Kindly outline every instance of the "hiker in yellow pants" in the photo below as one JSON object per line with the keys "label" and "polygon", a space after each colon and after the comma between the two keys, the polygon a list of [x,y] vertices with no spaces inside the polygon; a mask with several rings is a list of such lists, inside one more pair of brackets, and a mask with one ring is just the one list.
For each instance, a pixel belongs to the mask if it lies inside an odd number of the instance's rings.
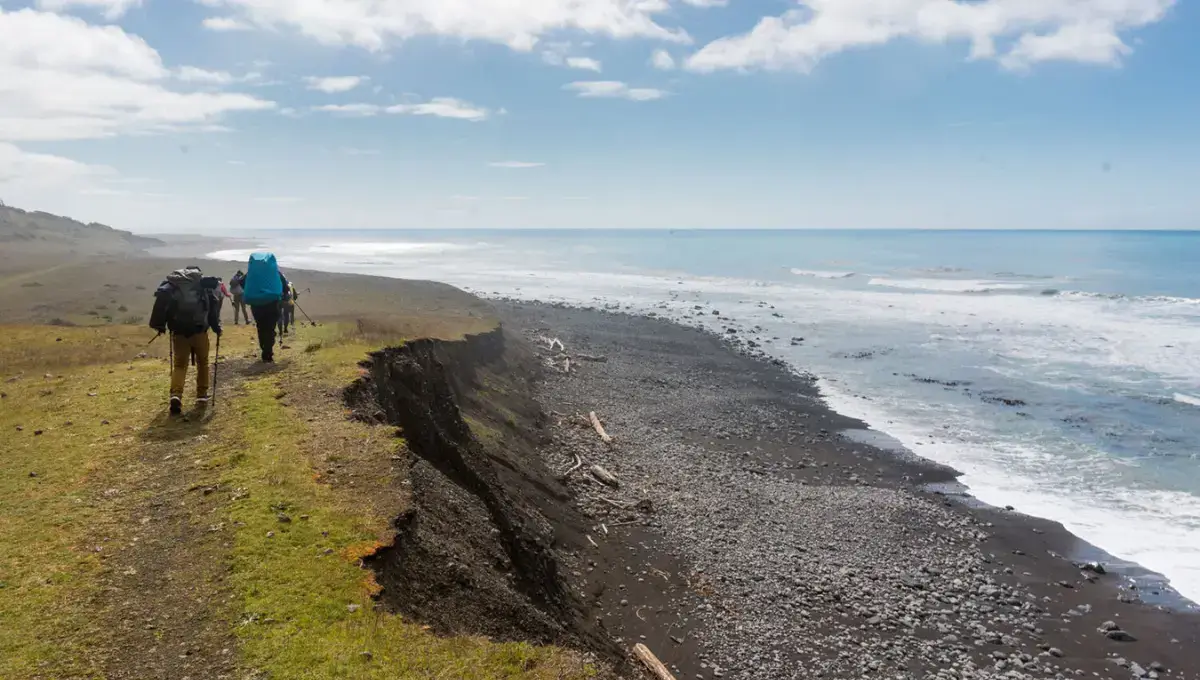
{"label": "hiker in yellow pants", "polygon": [[202,404],[207,403],[209,397],[210,377],[211,377],[209,360],[210,354],[210,340],[207,332],[201,332],[188,336],[178,333],[172,335],[174,360],[170,384],[170,395],[173,402],[182,400],[188,368],[192,357],[195,356],[197,399]]}
{"label": "hiker in yellow pants", "polygon": [[155,302],[151,315],[149,325],[161,334],[170,330],[173,356],[171,377],[169,410],[171,415],[181,415],[183,394],[188,366],[194,356],[197,370],[197,405],[204,408],[210,401],[209,344],[209,329],[219,336],[222,332],[220,317],[221,298],[219,292],[220,280],[214,277],[205,277],[199,268],[193,266],[172,272],[156,291]]}

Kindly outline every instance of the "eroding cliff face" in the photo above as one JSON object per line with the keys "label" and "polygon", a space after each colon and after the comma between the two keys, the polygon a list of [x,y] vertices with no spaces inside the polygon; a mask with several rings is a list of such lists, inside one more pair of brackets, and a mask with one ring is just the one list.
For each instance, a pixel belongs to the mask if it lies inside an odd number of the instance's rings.
{"label": "eroding cliff face", "polygon": [[398,534],[393,546],[380,551],[370,562],[382,587],[383,604],[444,634],[483,634],[497,639],[566,644],[608,653],[611,642],[596,632],[566,583],[558,552],[581,538],[582,520],[570,506],[566,492],[543,465],[535,449],[542,419],[531,390],[538,364],[522,345],[499,330],[454,342],[422,340],[375,353],[363,365],[369,372],[346,390],[345,398],[357,417],[373,423],[398,427],[410,450],[413,506],[395,522]]}

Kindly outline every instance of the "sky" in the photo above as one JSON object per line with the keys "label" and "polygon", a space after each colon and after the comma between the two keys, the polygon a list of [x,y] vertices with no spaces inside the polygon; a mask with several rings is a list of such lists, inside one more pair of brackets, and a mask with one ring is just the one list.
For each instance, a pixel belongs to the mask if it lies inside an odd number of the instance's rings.
{"label": "sky", "polygon": [[281,228],[1085,228],[1200,229],[1200,3],[1157,0],[0,0],[0,201],[142,232],[236,233]]}

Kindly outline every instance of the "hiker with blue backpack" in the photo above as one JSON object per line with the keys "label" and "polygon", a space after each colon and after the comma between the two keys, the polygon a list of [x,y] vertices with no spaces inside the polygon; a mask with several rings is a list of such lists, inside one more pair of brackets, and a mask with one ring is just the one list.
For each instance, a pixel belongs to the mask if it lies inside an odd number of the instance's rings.
{"label": "hiker with blue backpack", "polygon": [[219,338],[222,333],[220,317],[221,302],[220,279],[215,277],[205,277],[199,267],[191,266],[170,273],[155,292],[155,301],[148,324],[161,335],[169,331],[171,335],[172,369],[170,384],[170,414],[177,415],[182,414],[182,401],[188,366],[193,360],[196,367],[197,406],[203,408],[208,406],[210,382],[209,363],[210,347],[208,331],[212,330]]}
{"label": "hiker with blue backpack", "polygon": [[249,306],[256,325],[263,362],[274,362],[273,353],[276,335],[276,327],[280,320],[282,302],[285,290],[289,289],[289,282],[279,270],[274,253],[257,252],[250,255],[244,283],[243,300]]}

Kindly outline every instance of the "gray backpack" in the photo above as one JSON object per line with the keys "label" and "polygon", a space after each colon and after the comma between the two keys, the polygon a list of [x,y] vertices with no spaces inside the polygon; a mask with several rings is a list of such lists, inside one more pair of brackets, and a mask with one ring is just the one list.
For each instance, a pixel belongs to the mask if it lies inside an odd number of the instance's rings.
{"label": "gray backpack", "polygon": [[171,273],[166,279],[173,285],[172,300],[171,327],[178,329],[207,329],[209,312],[212,302],[212,292],[205,284],[201,269],[189,267]]}

